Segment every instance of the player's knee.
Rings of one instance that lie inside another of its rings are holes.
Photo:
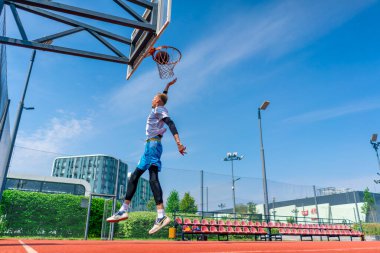
[[[136,169],[131,175],[130,179],[129,180],[130,182],[135,183],[135,182],[137,183],[142,173],[138,170],[140,169]]]
[[[160,184],[158,180],[156,179],[150,179],[149,182],[152,189],[153,190],[154,190],[158,188],[160,188]]]

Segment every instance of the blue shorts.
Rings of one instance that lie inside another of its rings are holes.
[[[140,160],[137,166],[138,169],[145,171],[152,165],[154,165],[158,167],[158,171],[161,171],[161,162],[160,160],[162,152],[162,146],[161,141],[155,140],[153,141],[147,141],[145,145],[145,149],[144,153],[140,159]]]

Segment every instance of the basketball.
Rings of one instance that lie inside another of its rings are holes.
[[[169,54],[165,51],[159,51],[155,54],[154,59],[155,61],[160,64],[167,64],[169,62],[170,58]]]

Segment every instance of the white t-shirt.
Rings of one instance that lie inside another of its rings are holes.
[[[163,106],[159,106],[157,107],[152,109],[149,115],[148,116],[146,126],[146,133],[147,139],[149,139],[158,135],[162,135],[166,132],[166,128],[164,128],[164,123],[162,119],[168,117],[169,117],[168,112],[168,110]]]

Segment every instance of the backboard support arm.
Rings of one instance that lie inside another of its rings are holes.
[[[134,20],[116,16],[60,3],[54,1],[38,0],[0,0],[0,7],[2,12],[2,7],[9,6],[15,19],[21,38],[15,38],[4,36],[0,36],[0,43],[27,48],[88,58],[124,64],[132,64],[131,59],[133,60],[144,45],[132,45],[132,39],[111,32],[101,28],[99,26],[95,26],[76,20],[75,17],[82,17],[107,23],[134,28],[139,30],[145,33],[147,37],[154,37],[156,32],[157,16],[157,3],[151,2],[144,0],[129,0],[125,1],[119,0],[113,0],[114,4],[129,14]],[[39,16],[65,24],[74,27],[67,30],[32,40],[28,37],[17,10],[22,10]],[[70,47],[57,46],[44,44],[44,42],[55,40],[84,31],[88,32],[103,45],[110,50],[110,54],[75,49]],[[106,38],[128,45],[134,49],[130,54],[133,57],[126,57],[122,52],[123,50],[111,43],[113,42],[105,39]],[[147,18],[137,13],[130,5],[130,3],[143,7],[154,13]],[[75,16],[70,18],[57,13],[69,14]]]

